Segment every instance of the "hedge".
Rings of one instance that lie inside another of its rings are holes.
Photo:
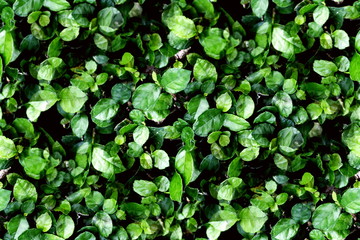
[[[211,0],[138,0],[0,0],[0,239],[38,240],[153,239],[230,239],[277,240],[303,239],[318,240],[356,239],[360,234],[360,30],[360,1],[324,0],[243,0],[239,1]]]

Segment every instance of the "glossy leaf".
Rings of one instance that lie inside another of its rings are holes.
[[[86,94],[78,88],[74,86],[69,86],[71,87],[65,88],[59,93],[60,102],[59,103],[63,110],[69,113],[75,113],[79,111],[87,100],[88,98]]]
[[[181,91],[185,89],[190,80],[191,71],[183,69],[173,68],[171,68],[164,72],[164,73],[161,79],[161,86],[169,93],[173,94]]]

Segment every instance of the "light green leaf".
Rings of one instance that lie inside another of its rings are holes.
[[[226,92],[222,94],[216,99],[216,107],[224,112],[226,112],[231,108],[232,104],[232,99],[228,92]]]
[[[292,113],[293,105],[291,97],[286,92],[280,91],[276,93],[272,100],[272,102],[277,108],[281,116],[286,117],[287,117]]]
[[[108,49],[109,43],[107,39],[102,35],[98,33],[95,33],[94,38],[94,42],[97,47],[102,50],[106,51]]]
[[[158,190],[157,186],[152,182],[144,180],[135,180],[133,184],[133,190],[138,194],[141,196],[145,197],[149,196],[153,196],[155,192],[159,191]]]
[[[40,216],[36,218],[36,228],[40,229],[44,232],[46,232],[50,229],[52,225],[52,221],[51,217],[48,212],[46,212],[40,215]]]
[[[111,123],[111,119],[118,113],[119,105],[113,99],[107,98],[101,98],[95,105],[91,111],[91,118],[94,123],[100,127],[105,127],[110,125]]]
[[[51,108],[58,100],[58,99],[57,95],[55,91],[45,90],[40,90],[34,94],[30,100],[29,104],[35,109],[39,111],[45,111]]]
[[[111,217],[106,213],[102,211],[98,212],[97,212],[92,219],[93,224],[97,227],[101,236],[106,238],[112,233],[113,223]]]
[[[191,182],[193,175],[195,166],[194,165],[194,161],[193,157],[191,153],[185,150],[181,150],[176,156],[175,161],[175,167],[177,170],[181,175],[184,180],[184,184],[187,185]]]
[[[181,202],[182,198],[183,188],[183,183],[180,174],[179,175],[176,171],[171,179],[169,191],[170,191],[170,198],[174,201]]]
[[[14,11],[18,16],[22,17],[26,17],[29,13],[40,10],[41,6],[42,7],[44,0],[16,0],[13,6]]]
[[[225,180],[219,185],[219,189],[217,195],[217,199],[222,200],[233,201],[231,200],[237,199],[242,196],[243,192],[244,194],[244,189],[245,185],[242,179],[237,177],[232,177]]]
[[[79,27],[70,27],[63,29],[60,33],[60,38],[64,41],[72,41],[76,39],[79,35],[80,29]]]
[[[4,136],[0,136],[0,159],[9,159],[17,155],[17,150],[13,141],[10,139]]]
[[[325,203],[317,207],[313,213],[312,219],[312,223],[314,227],[315,228],[326,231],[332,229],[336,222],[339,216],[341,211],[340,207],[339,207],[333,203]]]
[[[154,157],[154,166],[159,169],[161,170],[166,168],[170,166],[169,159],[170,161],[168,154],[163,150],[155,150],[152,154],[153,159]]]
[[[355,81],[360,81],[360,55],[356,50],[350,62],[350,66],[349,70],[350,74],[350,78]]]
[[[136,143],[142,146],[143,145],[144,145],[147,140],[148,140],[150,132],[148,128],[149,127],[143,126],[145,125],[140,125],[134,130],[133,134],[133,138]]]
[[[288,240],[293,239],[296,235],[299,228],[299,224],[298,224],[292,219],[286,218],[282,218],[274,225],[271,231],[271,235],[274,240]]]
[[[295,51],[294,48],[293,38],[281,27],[276,27],[273,29],[272,36],[272,44],[274,48],[278,51],[279,51],[288,55],[293,55]]]
[[[334,38],[334,46],[339,49],[342,50],[350,46],[349,39],[349,37],[347,33],[343,30],[336,30],[332,33],[332,37]]]
[[[334,74],[334,73],[338,71],[338,69],[335,63],[325,60],[315,60],[313,66],[313,70],[320,75],[326,77],[326,76],[330,76]]]
[[[241,95],[237,101],[235,106],[236,108],[236,114],[241,117],[241,118],[246,119],[252,116],[254,112],[255,108],[255,104],[253,100],[250,96],[246,95]]]
[[[57,12],[70,8],[72,6],[65,0],[44,0],[44,1],[43,5],[52,11]]]
[[[179,37],[181,38],[188,39],[193,37],[196,36],[197,32],[194,22],[190,19],[184,16],[178,15],[176,16],[175,16],[168,21],[168,25],[169,29]]]
[[[176,93],[181,91],[185,89],[190,80],[191,71],[183,69],[175,68],[171,68],[167,70],[166,70],[162,77],[160,82],[162,87],[164,88],[166,92],[171,93]]]
[[[93,147],[92,160],[92,165],[96,170],[106,174],[106,177],[109,178],[113,177],[114,174],[119,173],[125,170],[125,168],[122,163],[121,160],[111,156],[104,149],[101,145],[100,145]]]
[[[360,212],[360,197],[359,199],[360,193],[360,189],[358,188],[351,188],[347,190],[346,190],[341,198],[341,204],[348,213],[355,214],[359,212]]]
[[[161,89],[156,85],[152,83],[144,83],[146,84],[142,84],[138,87],[135,90],[132,97],[132,103],[135,109],[136,108],[142,110],[150,110],[155,106],[156,102],[160,95]]]
[[[342,140],[345,144],[356,156],[360,157],[360,128],[359,124],[355,123],[352,123],[346,127],[342,134]]]
[[[20,202],[24,202],[28,200],[30,200],[36,202],[38,195],[35,187],[33,184],[26,180],[19,178],[16,182],[14,186],[13,193],[16,200]]]
[[[261,229],[267,220],[268,218],[266,214],[257,207],[253,206],[249,206],[249,207],[242,209],[239,216],[240,216],[240,225],[245,232],[251,233],[255,233]]]
[[[216,82],[218,75],[215,66],[210,62],[206,60],[199,58],[196,62],[194,66],[194,75],[195,79],[199,81],[204,82],[208,80]]]
[[[209,109],[202,113],[199,117],[195,122],[193,126],[193,129],[196,135],[203,137],[205,137],[211,132],[220,130],[224,122],[224,115],[222,114],[220,109]]]
[[[76,114],[71,120],[70,125],[71,123],[71,128],[75,136],[79,137],[80,138],[85,134],[87,130],[89,125],[89,121],[87,116],[84,114]]]
[[[15,50],[14,41],[11,32],[4,30],[3,29],[0,33],[0,56],[2,57],[3,63],[4,64],[1,64],[1,69],[0,71],[2,71],[2,65],[6,65],[5,66],[9,64],[12,60]]]
[[[324,25],[329,18],[330,12],[329,8],[327,6],[320,4],[314,11],[313,16],[314,20],[317,24],[321,26]]]
[[[65,70],[66,65],[62,59],[55,57],[51,57],[53,58],[49,58],[41,63],[38,70],[37,79],[50,81],[59,78],[65,73],[66,69]]]
[[[0,211],[3,211],[7,206],[10,200],[11,195],[11,191],[9,190],[4,189],[0,189]]]
[[[244,119],[236,115],[232,114],[226,114],[228,113],[224,114],[225,118],[224,117],[224,122],[223,126],[226,127],[232,131],[236,132],[250,128],[250,123]]]
[[[73,86],[69,86],[69,87],[62,89],[60,93],[59,92],[60,103],[59,103],[62,109],[66,112],[71,113],[75,113],[79,111],[81,109],[88,98],[86,94],[77,87]]]
[[[269,1],[267,0],[251,0],[251,8],[254,14],[259,18],[260,18],[265,14],[267,10],[269,5]]]

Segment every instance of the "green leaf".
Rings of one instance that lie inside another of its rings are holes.
[[[37,218],[36,219],[36,228],[40,229],[44,232],[46,232],[50,229],[52,225],[52,221],[51,217],[48,212],[46,212],[42,214]]]
[[[350,78],[355,81],[360,81],[360,54],[357,54],[359,53],[355,51],[355,52],[350,62],[350,66],[349,70],[350,74]]]
[[[162,87],[164,88],[166,92],[173,94],[181,91],[185,89],[190,80],[191,71],[183,69],[175,68],[171,68],[167,70],[166,70],[161,78],[160,82]]]
[[[273,46],[276,50],[291,56],[292,55],[296,52],[295,51],[293,42],[293,38],[281,27],[275,27],[273,28],[272,37],[272,44]]]
[[[71,120],[70,125],[71,123],[71,128],[75,136],[79,137],[80,138],[85,134],[87,130],[89,125],[89,121],[87,116],[84,114],[76,114]]]
[[[13,141],[10,139],[4,136],[0,136],[0,159],[9,159],[17,155],[17,150]]]
[[[277,108],[281,116],[286,117],[287,117],[291,114],[293,109],[293,105],[291,97],[285,92],[281,91],[280,91],[276,93],[272,100],[272,102]]]
[[[106,7],[108,8],[104,8],[98,12],[98,22],[100,29],[101,32],[106,35],[113,33],[120,27],[124,24],[124,19],[120,11],[114,7]]]
[[[301,224],[308,222],[311,217],[311,215],[312,213],[309,205],[302,203],[297,203],[292,207],[291,212],[292,219]]]
[[[219,109],[209,109],[202,113],[199,117],[195,122],[193,126],[193,129],[196,135],[203,137],[205,137],[211,132],[220,130],[224,122],[224,115],[221,114],[221,110]]]
[[[140,125],[134,130],[133,137],[135,142],[140,145],[144,145],[147,140],[148,140],[150,132],[148,128],[149,127],[143,126],[145,125]]]
[[[278,143],[280,150],[283,154],[288,155],[293,153],[299,148],[303,145],[304,141],[303,137],[299,130],[293,127],[289,127],[282,129],[278,134]]]
[[[79,35],[80,31],[80,28],[78,27],[70,27],[63,29],[60,33],[60,38],[64,41],[72,41],[76,39]]]
[[[93,224],[96,226],[101,236],[106,238],[107,237],[112,233],[113,227],[113,223],[111,217],[106,213],[102,211],[98,212],[97,212],[92,219]]]
[[[219,185],[219,189],[217,194],[217,198],[220,200],[223,200],[232,201],[232,200],[240,198],[244,192],[244,189],[245,185],[242,179],[240,178],[234,177],[232,177],[225,180]]]
[[[40,90],[33,95],[30,100],[29,103],[35,110],[41,111],[45,111],[51,108],[58,100],[58,98],[56,92],[51,90],[52,91],[46,90]]]
[[[13,60],[13,56],[15,51],[14,41],[11,32],[5,31],[7,30],[2,30],[0,33],[0,56],[1,56],[3,61],[3,65],[7,65]]]
[[[359,199],[360,193],[360,189],[358,188],[350,188],[345,191],[341,198],[341,204],[348,213],[355,214],[359,212],[360,212],[360,197]]]
[[[119,106],[113,99],[107,98],[101,98],[95,105],[91,111],[91,118],[94,123],[100,127],[105,127],[111,124],[111,120],[118,112]]]
[[[257,207],[253,206],[248,207],[241,210],[239,215],[240,219],[240,225],[245,232],[250,233],[255,233],[259,231],[263,226],[268,219],[267,215]]]
[[[144,180],[135,180],[133,184],[133,190],[138,194],[141,196],[145,197],[149,196],[153,196],[155,192],[159,191],[158,190],[157,186],[152,182]]]
[[[190,19],[184,16],[178,15],[172,18],[167,23],[170,30],[179,37],[181,38],[188,39],[193,37],[197,35],[197,31],[194,22]]]
[[[105,174],[106,178],[112,178],[114,174],[122,172],[126,169],[125,168],[122,163],[120,159],[110,156],[110,154],[104,150],[104,148],[100,145],[93,147],[92,158],[92,165],[96,170],[101,172]]]
[[[181,150],[176,156],[175,161],[175,166],[176,170],[180,173],[184,181],[184,184],[187,185],[191,182],[193,175],[195,166],[194,165],[194,161],[193,157],[191,153],[185,150]]]
[[[21,156],[20,162],[24,169],[27,175],[35,179],[40,179],[44,169],[45,169],[48,163],[48,160],[44,159],[42,156],[42,152],[40,149],[34,148],[26,152],[26,157],[24,153]]]
[[[223,126],[227,128],[232,131],[236,132],[244,130],[250,128],[250,123],[244,119],[240,117],[233,114],[227,114],[227,113],[223,115],[225,116]]]
[[[342,140],[345,144],[356,156],[360,157],[360,126],[356,123],[352,123],[346,127],[342,134]]]
[[[195,64],[194,67],[194,71],[193,69],[195,79],[201,82],[204,82],[208,80],[216,82],[218,75],[215,66],[210,62],[206,60],[202,59],[198,58],[200,59],[197,59]]]
[[[77,87],[73,86],[69,86],[69,87],[62,89],[60,93],[59,94],[60,101],[59,103],[62,109],[66,112],[71,113],[75,113],[79,111],[87,100],[88,98],[86,94]]]
[[[18,239],[20,235],[30,228],[29,224],[26,218],[21,214],[20,214],[10,219],[10,220],[7,225],[7,229],[9,234],[10,234],[15,238],[13,239]]]
[[[0,211],[3,211],[7,206],[10,200],[10,197],[12,192],[8,190],[4,189],[0,189]]]
[[[216,212],[211,218],[209,222],[210,225],[215,229],[219,231],[225,231],[229,229],[239,220],[236,212],[234,209],[229,207],[228,209],[221,210]]]
[[[80,234],[74,239],[77,240],[96,240],[96,238],[92,233],[88,232],[84,232]]]
[[[29,13],[40,10],[41,6],[42,7],[44,0],[16,0],[13,6],[14,11],[18,16],[22,17],[26,17]]]
[[[299,228],[299,224],[298,224],[292,219],[286,218],[282,218],[274,225],[271,231],[271,235],[274,240],[288,240],[293,239],[296,235]]]
[[[269,5],[269,1],[267,0],[251,0],[251,8],[254,14],[259,18],[260,18],[265,14],[267,10]]]
[[[255,108],[255,104],[253,100],[250,96],[246,95],[241,95],[237,101],[235,106],[236,108],[236,114],[242,118],[246,119],[252,116],[254,112]]]
[[[332,34],[332,36],[334,40],[334,46],[339,49],[342,50],[350,46],[349,39],[349,37],[347,33],[343,30],[335,30]]]
[[[142,110],[150,110],[155,106],[156,102],[160,95],[161,89],[156,85],[152,83],[144,83],[146,84],[142,84],[138,87],[135,90],[132,97],[132,103],[135,109],[136,108]]]
[[[169,191],[170,193],[170,198],[174,201],[181,202],[183,191],[183,183],[180,174],[179,175],[176,171],[171,179]]]
[[[64,74],[66,70],[65,69],[66,65],[62,59],[60,58],[55,57],[51,57],[44,61],[40,64],[37,76],[37,79],[42,80],[51,81],[55,79],[59,78]]]
[[[13,193],[16,200],[20,202],[24,202],[28,200],[30,200],[36,202],[38,195],[35,186],[30,182],[26,180],[20,178],[16,180],[16,182],[14,186]]]
[[[232,104],[232,99],[228,92],[226,92],[222,94],[216,99],[216,107],[224,112],[226,112],[231,108]]]
[[[326,231],[332,229],[336,222],[340,214],[341,210],[338,206],[332,203],[325,203],[317,207],[313,213],[312,219],[312,223],[314,227],[315,228]]]
[[[314,20],[317,24],[321,26],[324,25],[329,18],[330,12],[328,7],[324,5],[320,4],[314,11],[313,16]]]
[[[200,39],[200,43],[203,47],[207,55],[215,59],[221,59],[221,57],[223,57],[225,49],[227,45],[227,41],[223,38],[223,30],[218,28],[211,28],[206,33],[201,35]]]
[[[158,33],[154,33],[150,35],[150,40],[148,44],[149,47],[151,51],[155,51],[161,48],[163,45],[161,37]]]
[[[44,6],[51,10],[51,11],[58,12],[67,9],[68,9],[72,6],[65,0],[44,0],[43,6]]]
[[[335,63],[325,60],[315,60],[313,66],[313,70],[320,75],[325,77],[328,76],[332,76],[336,71],[337,73],[338,69]]]
[[[71,15],[78,24],[82,27],[86,28],[89,26],[90,22],[88,18],[88,17],[92,15],[95,10],[95,7],[87,3],[83,3],[79,4],[74,7],[72,12]]]
[[[112,87],[111,92],[112,99],[113,99],[121,104],[123,104],[129,101],[130,97],[131,97],[131,93],[132,93],[129,87],[129,86],[126,85],[121,83],[117,83]],[[107,77],[107,74],[106,75]]]
[[[154,158],[154,166],[159,169],[162,170],[170,166],[169,159],[170,161],[168,154],[163,150],[156,150],[152,153],[152,157]]]

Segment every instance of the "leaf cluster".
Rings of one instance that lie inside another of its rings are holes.
[[[222,0],[164,1],[142,0],[0,0],[0,239],[82,240],[107,239],[208,239],[213,240],[227,237],[258,240],[323,239],[341,240],[359,235],[360,203],[360,30],[360,1],[316,0],[243,0],[228,4]]]

